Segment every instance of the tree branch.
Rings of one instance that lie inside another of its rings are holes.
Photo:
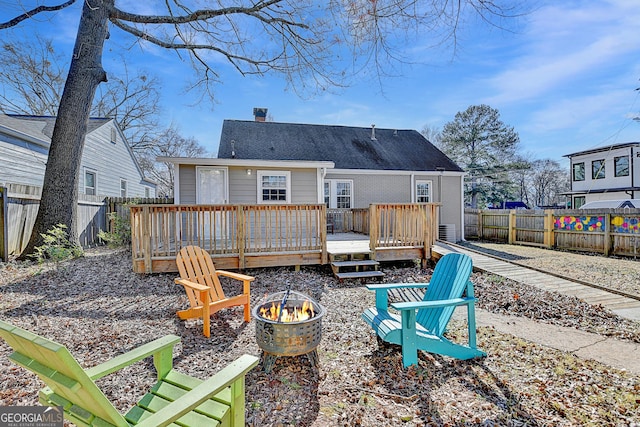
[[[27,19],[31,18],[35,15],[43,12],[47,12],[60,10],[65,8],[71,5],[77,1],[75,0],[69,0],[59,5],[53,6],[49,6],[41,5],[14,18],[9,21],[0,24],[0,30],[12,27]]]

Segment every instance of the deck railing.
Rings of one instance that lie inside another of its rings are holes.
[[[242,269],[247,268],[296,265],[319,265],[328,263],[327,240],[327,210],[323,204],[311,205],[134,205],[130,207],[133,271],[146,273],[176,271],[175,256],[182,247],[189,245],[199,245],[213,256],[218,268]],[[370,232],[370,250],[378,261],[389,261],[413,259],[428,259],[437,234],[437,204],[376,204],[367,209],[358,209],[343,218],[352,218],[353,224],[351,231]]]
[[[132,252],[134,271],[141,272],[175,271],[175,256],[182,246],[199,245],[217,259],[215,264],[221,268],[248,268],[256,266],[318,264],[326,263],[326,209],[324,205],[135,205],[131,208]]]
[[[437,237],[438,224],[437,219],[437,211],[439,204],[433,203],[422,203],[418,204],[372,204],[369,209],[370,239],[370,249],[375,250],[384,248],[405,247],[423,247],[425,259],[430,257],[430,251]]]

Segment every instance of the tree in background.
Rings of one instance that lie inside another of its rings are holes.
[[[565,206],[565,197],[560,194],[570,189],[569,174],[558,162],[550,159],[541,159],[532,162],[528,180],[529,192],[531,196],[531,202],[530,206]]]
[[[426,34],[455,42],[459,23],[464,21],[468,12],[484,20],[503,19],[511,13],[497,1],[491,2],[480,0],[419,2],[415,0],[361,0],[317,2],[303,0],[292,2],[283,0],[237,1],[228,6],[222,2],[170,1],[151,5],[149,14],[137,13],[131,3],[120,3],[118,8],[115,0],[84,0],[74,49],[53,132],[40,205],[30,241],[23,253],[30,253],[41,240],[41,234],[60,222],[68,227],[70,242],[77,242],[77,213],[78,175],[90,108],[98,86],[107,80],[107,74],[102,65],[103,49],[111,29],[117,28],[137,41],[187,54],[198,73],[192,86],[200,88],[203,95],[213,97],[211,84],[221,80],[214,64],[221,60],[228,62],[242,75],[280,72],[296,91],[318,91],[347,82],[350,76],[367,69],[366,64],[373,62],[376,75],[384,75],[385,63],[392,63],[401,56],[409,35],[422,39]],[[26,19],[43,19],[43,14],[71,7],[77,0],[60,0],[54,5],[24,6],[15,18],[0,24],[0,30],[16,26]],[[346,58],[344,53],[347,46],[352,46]]]
[[[500,119],[499,111],[487,105],[469,106],[465,111],[456,113],[454,120],[445,124],[441,133],[439,148],[468,173],[468,179],[465,185],[465,195],[466,201],[472,208],[483,207],[492,202],[498,202],[511,197],[515,189],[508,178],[509,171],[523,167],[516,160],[516,154],[520,138],[513,128],[504,124]]]
[[[441,136],[440,133],[440,129],[435,126],[425,125],[422,130],[421,133],[426,139],[437,147],[441,146],[440,145],[440,140]]]
[[[207,154],[205,148],[201,146],[195,138],[182,136],[177,126],[173,124],[156,136],[156,142],[141,154],[139,161],[140,165],[145,174],[157,183],[157,193],[161,196],[173,197],[174,169],[174,163],[161,162],[163,163],[156,162],[156,157],[203,157]]]
[[[14,114],[56,116],[66,80],[69,67],[69,60],[55,51],[52,40],[36,36],[28,43],[22,43],[18,38],[5,39],[0,47],[0,61],[3,65],[0,69],[0,111],[6,114]],[[157,119],[159,112],[160,84],[156,76],[140,70],[131,74],[123,58],[124,73],[119,76],[112,76],[110,80],[99,87],[90,112],[91,117],[106,117],[115,119],[134,152],[144,148],[153,143],[153,135],[158,129]]]

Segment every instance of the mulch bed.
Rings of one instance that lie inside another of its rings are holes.
[[[246,377],[246,419],[249,426],[492,426],[536,426],[631,425],[640,423],[640,376],[532,343],[523,338],[502,334],[487,326],[478,329],[478,344],[489,356],[480,360],[460,361],[420,352],[419,365],[403,370],[399,348],[379,344],[374,334],[360,318],[361,311],[374,304],[373,295],[358,281],[337,281],[325,267],[307,267],[297,272],[292,268],[273,268],[245,271],[257,278],[252,287],[252,304],[258,303],[265,295],[283,290],[288,286],[319,301],[328,310],[323,320],[323,337],[318,349],[320,365],[314,370],[305,356],[278,358],[271,374],[264,373],[261,363]],[[162,335],[175,334],[183,339],[174,352],[174,366],[181,372],[205,379],[242,354],[261,355],[255,339],[255,323],[243,324],[241,308],[224,310],[212,317],[212,338],[203,337],[201,321],[180,321],[174,313],[187,305],[183,289],[173,284],[174,274],[139,275],[132,272],[129,252],[102,248],[88,251],[86,256],[54,267],[12,263],[0,264],[0,318],[66,345],[84,367],[90,367]],[[562,324],[640,343],[637,325],[573,298],[551,294],[493,276],[473,274],[480,306],[495,312],[532,317],[541,322]],[[41,383],[34,375],[8,361],[9,348],[3,341],[0,345],[0,405],[35,405]],[[120,411],[125,412],[155,379],[151,363],[140,363],[97,382]],[[432,270],[408,266],[385,266],[385,282],[427,282]],[[464,340],[466,325],[455,323],[448,334]],[[223,283],[232,293],[233,282]]]

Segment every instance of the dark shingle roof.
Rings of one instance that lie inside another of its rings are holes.
[[[461,171],[463,170],[415,130],[375,129],[375,140],[371,139],[373,129],[369,128],[329,125],[319,125],[229,120],[224,120],[218,154],[218,158],[280,160],[333,161],[337,169],[402,170],[413,171],[434,171],[438,168],[443,168],[447,171]]]

